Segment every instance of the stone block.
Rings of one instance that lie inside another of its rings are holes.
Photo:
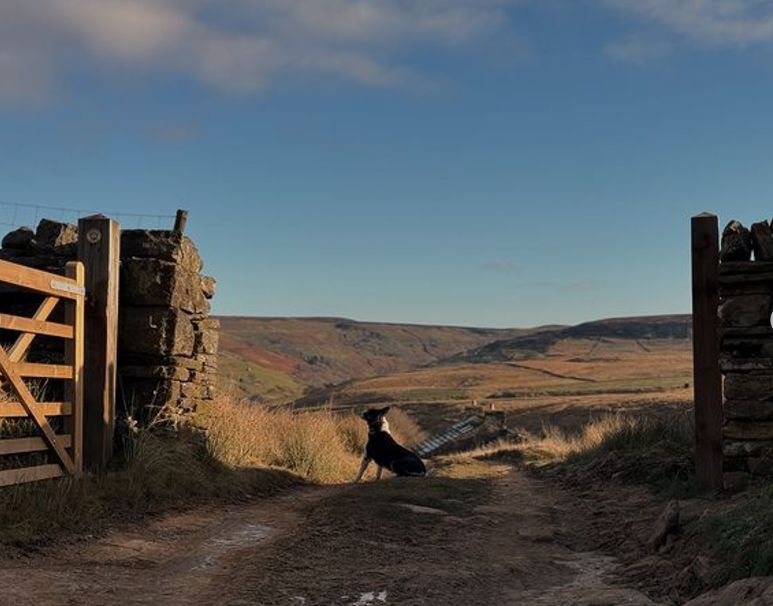
[[[738,440],[730,440],[728,439],[723,442],[723,456],[730,458],[736,458],[761,457],[765,456],[769,454],[773,454],[773,441],[760,441]]]
[[[140,417],[146,420],[163,409],[176,408],[180,395],[181,382],[164,379],[153,379],[121,377],[119,393],[127,410],[136,417]]]
[[[757,440],[766,441],[773,441],[773,422],[768,422],[756,420],[753,421],[732,419],[727,422],[723,428],[723,434],[724,438],[730,441],[753,441]]]
[[[757,294],[732,297],[725,299],[719,307],[719,314],[722,327],[737,327],[770,326],[771,308],[773,304],[773,297],[763,294]]]
[[[191,382],[186,382],[181,384],[181,397],[186,398],[199,398],[201,395],[201,387],[199,384]]]
[[[773,359],[773,339],[761,335],[760,338],[726,337],[721,340],[721,354],[724,359],[742,360],[763,359],[768,358]]]
[[[722,235],[720,257],[721,261],[746,261],[750,260],[753,248],[752,240],[750,232],[739,221],[731,221],[725,228]]]
[[[129,258],[122,262],[120,293],[122,305],[145,306],[167,306],[176,307],[191,313],[208,313],[210,308],[201,287],[201,277],[196,273],[185,269],[172,262],[155,259]]]
[[[193,325],[187,315],[182,311],[161,307],[122,307],[119,317],[119,351],[123,354],[145,354],[157,356],[192,356],[195,339]]]
[[[197,248],[189,238],[171,231],[163,230],[123,230],[121,237],[121,253],[122,259],[128,259],[133,257],[158,259],[175,263],[184,269],[197,274],[203,269],[203,264]]]
[[[725,376],[724,387],[724,393],[726,400],[742,400],[773,401],[773,373],[730,373]]]
[[[195,342],[194,351],[198,354],[216,354],[218,350],[219,340],[219,333],[217,329],[200,329],[195,331]]]
[[[36,249],[62,256],[74,257],[77,253],[77,243],[78,237],[77,226],[75,225],[43,219],[38,225],[36,230],[34,239],[31,245]]]
[[[2,239],[2,248],[5,249],[24,250],[30,247],[35,236],[34,229],[24,226],[10,232]]]
[[[208,299],[211,299],[215,296],[216,292],[217,283],[215,278],[210,276],[203,276],[201,279],[201,285],[204,296]]]
[[[118,372],[121,377],[138,378],[146,378],[169,379],[180,381],[189,381],[191,378],[191,371],[187,368],[176,366],[157,366],[153,365],[145,366],[138,365],[136,366],[120,366]]]

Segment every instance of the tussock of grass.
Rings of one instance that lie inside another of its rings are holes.
[[[520,441],[501,442],[460,456],[465,457],[518,460],[537,467],[561,471],[581,481],[594,478],[614,478],[623,481],[648,484],[659,492],[665,492],[678,497],[690,496],[694,491],[692,454],[694,446],[694,431],[691,417],[682,413],[672,413],[658,417],[625,415],[608,415],[592,421],[573,434],[545,425],[541,436],[525,434]]]
[[[773,575],[773,543],[770,539],[773,534],[773,487],[767,487],[752,498],[738,506],[711,517],[702,522],[700,533],[715,555],[715,560],[718,564],[714,580],[717,586],[742,578]]]

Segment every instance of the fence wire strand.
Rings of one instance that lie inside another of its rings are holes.
[[[168,224],[176,219],[174,214],[161,214],[126,212],[109,212],[78,208],[15,202],[0,200],[0,226],[4,228],[18,228],[24,226],[35,228],[43,217],[64,222],[76,223],[79,218],[90,215],[101,214],[107,215],[121,223],[138,228],[154,228],[161,229],[164,223]]]

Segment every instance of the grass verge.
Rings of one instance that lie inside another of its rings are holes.
[[[153,428],[142,430],[125,441],[123,458],[115,462],[110,472],[9,487],[0,489],[0,544],[31,548],[64,533],[93,534],[110,525],[169,510],[210,502],[234,501],[253,496],[272,494],[284,488],[303,483],[336,483],[350,481],[356,473],[367,435],[365,423],[353,414],[337,415],[329,411],[306,413],[280,409],[271,411],[261,407],[224,398],[198,419],[205,432],[183,431],[173,436]],[[409,419],[397,410],[389,413],[398,433],[416,431]]]

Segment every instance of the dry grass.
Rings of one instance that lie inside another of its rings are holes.
[[[504,442],[447,459],[452,463],[471,458],[511,459],[525,462],[531,466],[560,473],[572,481],[581,483],[601,478],[648,484],[658,492],[665,492],[678,497],[690,496],[694,491],[692,452],[694,444],[694,428],[691,416],[679,411],[654,417],[637,415],[607,415],[591,421],[574,434],[546,425],[540,435],[525,434],[519,442]]]
[[[213,458],[235,468],[254,467],[269,467],[287,470],[309,481],[321,483],[333,483],[351,480],[356,473],[367,437],[366,424],[352,412],[337,414],[330,410],[320,410],[309,412],[280,408],[271,409],[223,398],[209,412],[206,419],[208,447]],[[389,412],[390,427],[397,438],[404,443],[411,444],[421,440],[424,434],[407,415],[397,408]]]
[[[208,501],[236,500],[253,495],[268,494],[300,482],[335,483],[351,481],[355,476],[367,435],[365,423],[352,413],[336,414],[328,410],[306,413],[283,409],[275,410],[223,398],[199,420],[206,428],[206,433],[184,431],[172,438],[160,426],[128,434],[123,444],[124,457],[115,463],[110,473],[55,480],[0,489],[0,544],[28,547],[62,533],[96,532],[107,525],[163,511],[172,507],[189,506]],[[401,440],[408,441],[421,435],[417,427],[399,410],[390,411],[390,419]]]

